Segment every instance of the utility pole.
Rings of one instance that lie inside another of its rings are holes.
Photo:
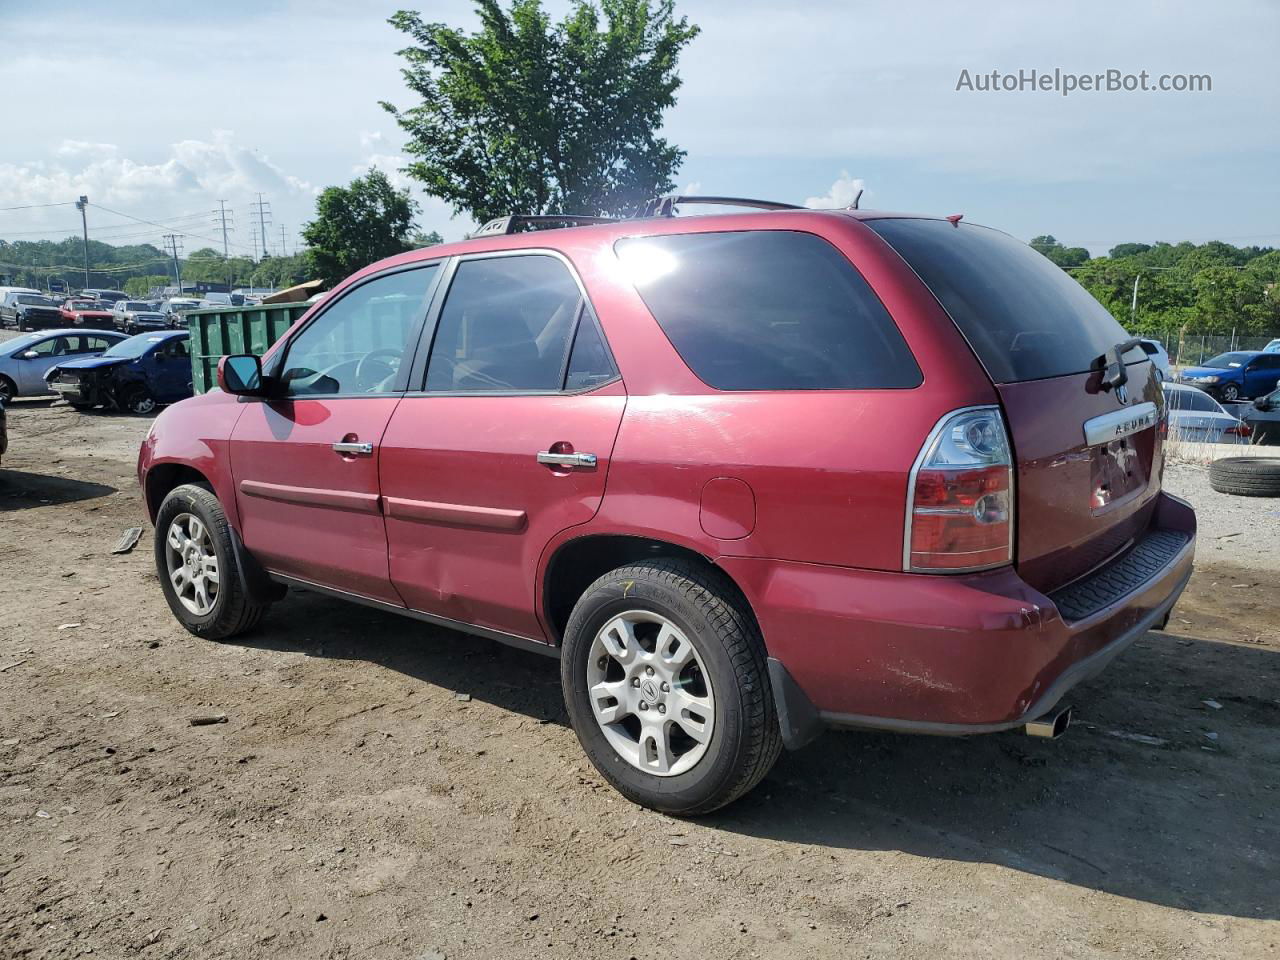
[[[225,205],[226,200],[219,200],[220,210],[216,213],[221,226],[224,252],[224,259],[228,272],[228,292],[234,286],[233,270],[229,255],[228,232],[228,216]],[[234,224],[230,229],[234,230]]]
[[[268,249],[267,228],[270,212],[270,204],[264,201],[262,192],[257,194],[258,199],[256,204],[250,204],[252,211],[255,207],[259,222],[261,234],[261,248],[263,258],[269,256]]]
[[[82,217],[83,239],[84,288],[88,288],[90,283],[89,272],[89,265],[87,244],[88,240],[87,235],[87,217],[86,210],[88,203],[88,199],[86,195],[81,195],[76,202],[76,207],[81,213]]]
[[[1131,308],[1131,324],[1133,323],[1136,317],[1136,311],[1139,281],[1141,275],[1140,273],[1135,276],[1133,290]]]
[[[283,258],[288,256],[286,245],[286,229],[283,223],[280,227],[281,243],[280,254]]]
[[[176,234],[169,234],[164,237],[165,241],[170,245],[172,253],[178,296],[182,295],[182,287],[180,274],[179,253],[178,246],[180,237]]]

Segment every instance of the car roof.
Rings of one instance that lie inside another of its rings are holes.
[[[1163,390],[1170,391],[1205,393],[1204,391],[1192,386],[1165,381],[1161,385]]]

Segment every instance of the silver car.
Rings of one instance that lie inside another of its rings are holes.
[[[1249,426],[1228,412],[1209,394],[1194,387],[1167,382],[1162,384],[1166,403],[1170,439],[1194,443],[1249,444],[1252,431]]]
[[[24,334],[0,343],[0,400],[7,402],[15,397],[51,395],[44,375],[54,366],[69,359],[97,356],[127,337],[123,334],[105,330],[57,329]]]

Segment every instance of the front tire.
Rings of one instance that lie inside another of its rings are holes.
[[[175,617],[192,634],[210,640],[227,639],[254,628],[270,606],[251,601],[243,584],[228,521],[216,496],[204,485],[188,484],[177,487],[166,496],[157,513],[154,540],[154,553],[157,572],[167,602]]]
[[[0,375],[0,401],[7,403],[13,400],[17,393],[17,388],[15,382],[5,376]]]
[[[1221,399],[1224,402],[1235,402],[1239,400],[1240,396],[1240,388],[1235,384],[1228,384],[1220,389]]]
[[[157,401],[146,388],[139,385],[129,388],[122,399],[122,404],[129,413],[136,415],[148,415],[154,412],[157,406]]]
[[[622,795],[643,806],[679,816],[697,816],[724,806],[752,789],[769,771],[781,751],[780,731],[767,673],[763,641],[746,605],[731,582],[718,572],[679,559],[654,559],[619,568],[593,582],[576,604],[567,626],[561,663],[562,686],[572,725],[591,763]]]

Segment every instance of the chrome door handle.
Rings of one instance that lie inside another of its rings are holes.
[[[537,462],[541,464],[574,468],[574,467],[593,468],[597,465],[597,455],[590,453],[553,453],[549,451],[542,451],[537,454]]]
[[[339,442],[331,445],[334,452],[345,455],[371,455],[375,449],[373,443],[347,442]]]

